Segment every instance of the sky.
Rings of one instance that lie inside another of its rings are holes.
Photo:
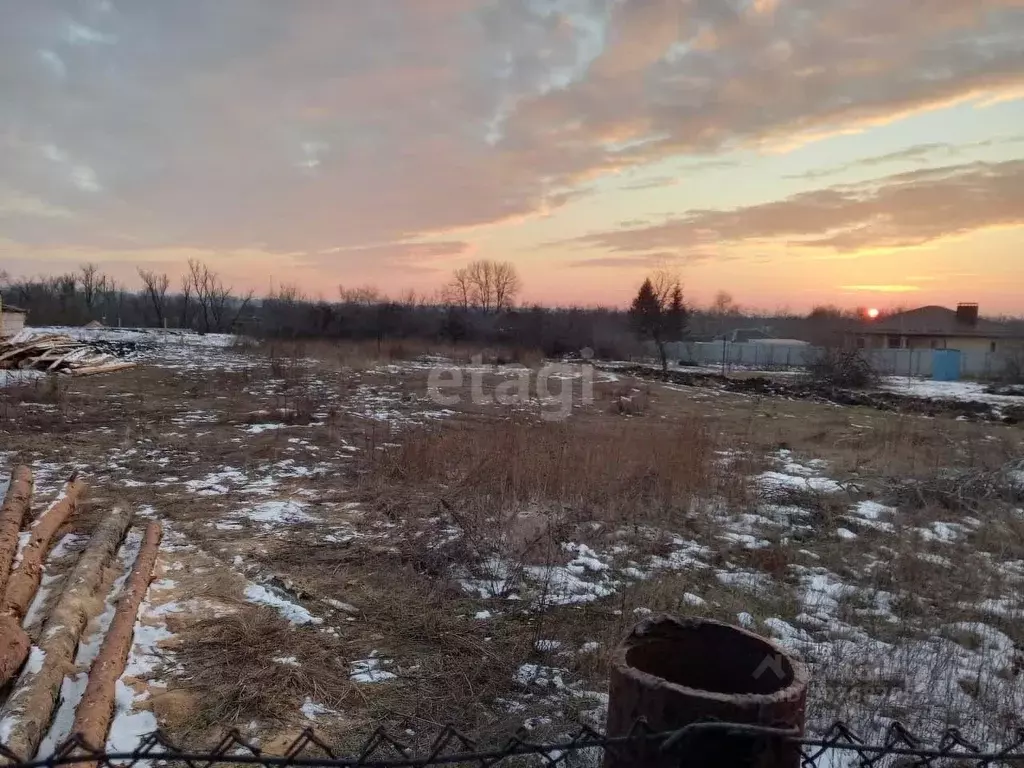
[[[240,290],[293,285],[312,297],[335,298],[340,285],[431,293],[458,267],[480,258],[512,261],[522,274],[524,303],[625,306],[646,274],[664,268],[678,271],[690,303],[705,304],[721,289],[747,307],[801,311],[820,303],[884,307],[977,301],[986,315],[1024,311],[1024,0],[261,0],[0,0],[0,268],[15,276],[67,271],[89,261],[134,286],[138,267],[179,275],[190,257],[202,260]]]

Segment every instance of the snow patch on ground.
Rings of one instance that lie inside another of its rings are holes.
[[[394,663],[389,660],[378,658],[375,650],[368,658],[352,662],[350,678],[354,683],[375,684],[397,679],[398,675],[383,668],[390,666]]]
[[[831,494],[838,493],[844,490],[843,486],[830,478],[788,474],[772,471],[767,471],[756,477],[756,484],[762,491],[769,492],[784,490],[800,490],[823,494]]]
[[[993,395],[985,392],[987,384],[971,381],[953,381],[949,382],[901,377],[889,377],[884,380],[881,388],[888,391],[920,398],[969,402],[979,402],[997,405],[1024,404],[1024,398],[1005,395]]]
[[[851,513],[863,519],[875,521],[880,519],[881,517],[893,515],[898,511],[894,508],[886,506],[874,501],[865,500],[858,503]]]
[[[562,647],[562,643],[560,641],[547,639],[541,639],[534,642],[534,649],[542,653],[551,653],[557,651]]]
[[[265,501],[251,509],[240,513],[249,520],[269,526],[315,522],[316,518],[304,511],[309,505],[304,502],[293,500]]]
[[[331,715],[338,715],[339,713],[320,704],[315,702],[307,696],[301,708],[301,713],[309,720],[314,721],[321,717]]]
[[[254,424],[246,426],[243,431],[250,435],[258,435],[266,432],[279,430],[288,428],[289,425],[281,423],[265,423],[263,424]]]
[[[238,469],[227,468],[219,472],[211,473],[199,479],[188,481],[183,485],[189,493],[200,496],[212,496],[225,495],[231,492],[232,486],[246,484],[246,475]]]
[[[312,615],[307,609],[278,595],[262,585],[254,584],[249,584],[244,591],[246,599],[253,603],[267,606],[273,608],[284,618],[295,625],[322,624],[324,619]]]

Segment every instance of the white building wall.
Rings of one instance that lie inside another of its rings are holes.
[[[25,315],[21,313],[13,313],[3,312],[0,321],[0,336],[8,337],[16,335],[24,328],[25,319]]]
[[[742,368],[757,370],[780,370],[805,368],[821,350],[812,346],[721,342],[672,342],[667,346],[669,362],[729,369]],[[870,349],[863,351],[876,369],[884,375],[930,378],[933,372],[933,349]],[[961,375],[968,378],[986,378],[999,376],[1005,364],[1005,357],[999,353],[970,351],[961,353]],[[652,349],[652,356],[657,352]]]

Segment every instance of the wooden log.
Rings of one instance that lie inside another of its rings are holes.
[[[15,618],[8,615],[0,616],[0,689],[4,686],[16,675],[29,654],[31,643],[28,636]]]
[[[73,729],[86,743],[98,749],[105,746],[114,708],[116,683],[123,673],[131,646],[137,615],[152,578],[162,533],[160,524],[152,521],[147,527],[144,540],[130,576],[119,599],[115,615],[97,656],[91,668],[85,693],[77,709]]]
[[[76,509],[85,487],[84,481],[72,478],[57,499],[39,517],[33,524],[30,530],[31,537],[23,552],[20,564],[9,580],[0,607],[0,614],[12,615],[19,622],[23,620],[40,584],[43,570],[43,564],[50,549],[54,535]]]
[[[29,512],[33,489],[33,479],[31,470],[26,466],[21,465],[14,468],[3,505],[0,509],[0,594],[5,589],[11,567],[18,549],[20,531]]]
[[[22,555],[21,563],[8,582],[0,608],[0,688],[6,685],[18,672],[28,655],[30,644],[29,638],[21,627],[21,623],[38,589],[41,579],[44,561],[54,534],[73,511],[85,486],[83,482],[72,479],[66,486],[63,492],[32,526],[32,536]]]
[[[0,356],[0,362],[19,357],[30,353],[35,348],[34,345],[26,345],[24,346],[14,346],[4,351]]]
[[[53,371],[57,369],[62,365],[66,364],[79,350],[75,349],[68,352],[64,352],[48,366],[47,371]]]
[[[113,559],[133,517],[129,508],[116,509],[100,523],[66,582],[66,586],[44,626],[38,648],[39,664],[30,664],[15,685],[13,692],[0,713],[7,735],[7,749],[27,761],[32,759],[50,724],[66,671],[73,668],[76,650],[93,608],[106,564]]]
[[[123,362],[119,363],[113,363],[69,369],[73,376],[87,376],[105,373],[111,373],[136,367],[136,364],[132,362]]]
[[[32,354],[36,352],[43,351],[59,346],[63,346],[74,343],[71,339],[58,337],[48,337],[44,339],[35,339],[29,342],[23,344],[15,345],[4,351],[0,356],[0,361]]]

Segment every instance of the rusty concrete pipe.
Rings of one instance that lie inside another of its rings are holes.
[[[663,615],[650,617],[637,625],[617,649],[612,660],[607,734],[611,737],[626,736],[642,718],[654,732],[675,731],[691,724],[714,721],[790,729],[803,734],[808,675],[805,667],[772,642],[740,628],[705,619],[681,619]],[[604,768],[703,766],[757,766],[761,768],[798,768],[800,760],[799,750],[782,739],[750,737],[721,730],[699,731],[678,740],[674,749],[663,751],[654,743],[607,750]]]

